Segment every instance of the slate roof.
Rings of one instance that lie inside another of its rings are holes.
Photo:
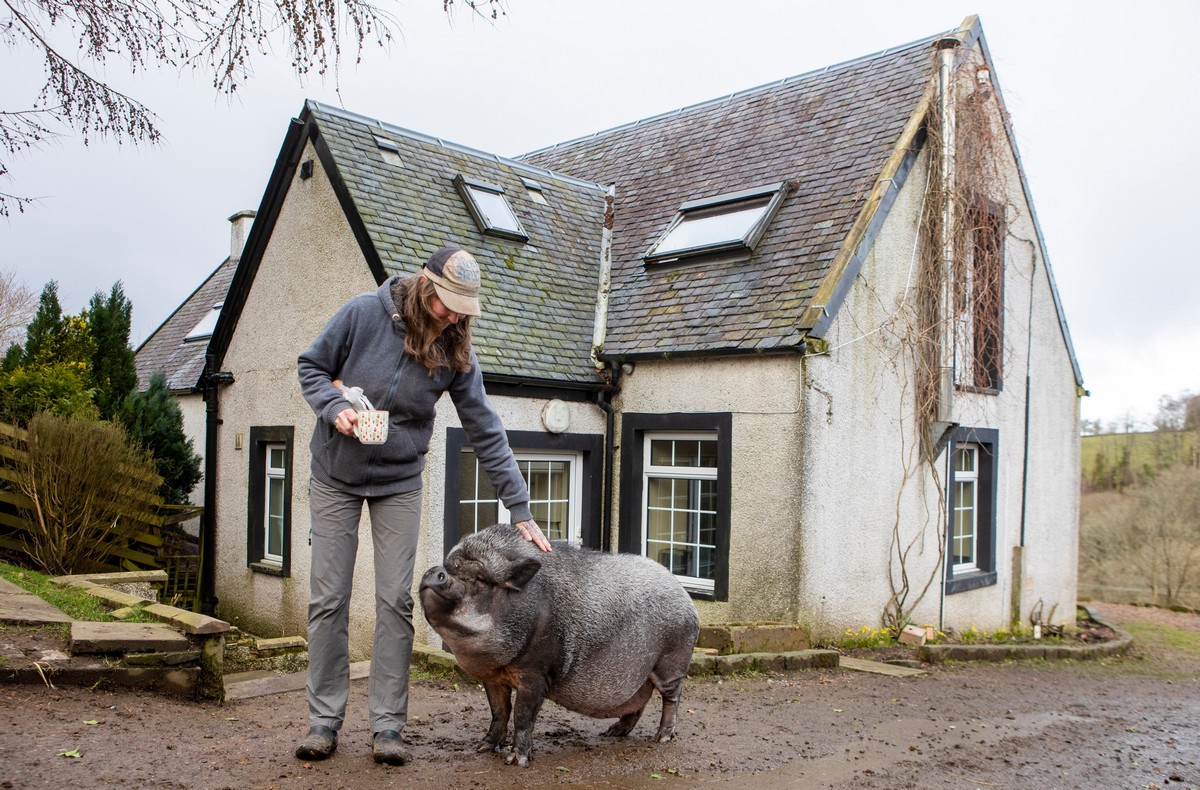
[[[591,387],[599,383],[591,357],[606,205],[605,187],[456,145],[310,100],[300,120],[316,124],[318,147],[324,146],[341,185],[334,184],[353,205],[347,216],[360,218],[366,235],[368,258],[373,250],[384,275],[415,273],[436,249],[453,242],[470,251],[481,264],[483,315],[472,324],[473,342],[483,370],[490,376]],[[456,175],[503,187],[506,198],[530,238],[522,243],[481,233],[452,181]],[[541,186],[546,205],[535,202],[528,194],[521,177],[533,179]],[[384,140],[395,151],[386,155],[377,141]]]
[[[224,302],[239,259],[231,256],[225,260],[137,349],[135,359],[139,390],[147,390],[151,375],[156,372],[164,372],[169,391],[176,393],[198,391],[204,368],[208,339],[199,339],[185,342],[184,338],[215,305]]]
[[[604,357],[699,353],[740,353],[797,347],[813,327],[814,298],[935,73],[934,36],[890,50],[671,112],[517,157],[522,161],[616,187],[611,301]],[[792,188],[750,258],[734,261],[647,266],[641,258],[665,230],[683,202],[784,181]]]

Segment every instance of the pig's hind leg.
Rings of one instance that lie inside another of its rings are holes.
[[[670,656],[664,656],[649,679],[658,690],[662,698],[662,713],[658,730],[654,738],[655,742],[666,743],[673,739],[675,732],[675,719],[684,681],[687,675],[688,661],[683,661],[681,669],[674,669],[670,665],[680,663],[676,661],[670,661]],[[690,659],[690,651],[686,658]]]
[[[620,706],[620,710],[629,711],[621,715],[618,720],[602,734],[607,737],[623,737],[629,734],[640,719],[655,687],[651,679],[647,680],[631,698]]]
[[[501,683],[485,683],[485,688],[491,711],[491,724],[487,734],[477,747],[478,752],[493,751],[501,752],[505,751],[504,744],[508,731],[508,724],[512,709],[512,688]]]

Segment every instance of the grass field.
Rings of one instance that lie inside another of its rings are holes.
[[[1085,482],[1089,482],[1098,458],[1103,457],[1107,466],[1111,468],[1128,453],[1129,468],[1137,475],[1146,469],[1157,469],[1163,466],[1185,465],[1200,466],[1200,442],[1195,431],[1183,431],[1163,432],[1156,431],[1143,433],[1107,434],[1081,437],[1081,473]]]

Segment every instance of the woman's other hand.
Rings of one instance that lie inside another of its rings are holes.
[[[344,435],[354,437],[354,427],[358,420],[357,411],[351,408],[347,408],[338,413],[334,424],[336,429]]]

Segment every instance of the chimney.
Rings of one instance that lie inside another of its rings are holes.
[[[256,215],[256,211],[248,210],[243,210],[229,217],[231,225],[231,235],[230,258],[239,258],[242,252],[249,233],[250,227]]]

